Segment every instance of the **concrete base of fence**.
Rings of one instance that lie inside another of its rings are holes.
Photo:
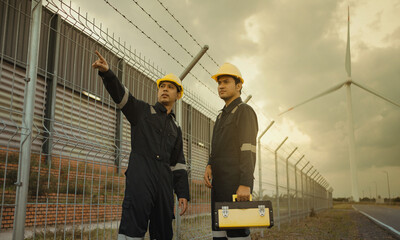
[[[121,221],[111,221],[109,222],[105,222],[88,224],[84,224],[66,225],[64,230],[67,231],[75,229],[76,230],[80,230],[85,229],[85,231],[89,231],[99,229],[97,230],[102,231],[102,229],[118,229],[120,222]],[[36,227],[36,229],[33,227],[29,227],[25,228],[25,238],[32,238],[36,232],[44,231],[44,227],[42,226],[40,227]],[[12,240],[13,231],[14,230],[10,229],[9,230],[3,231],[0,232],[0,239],[3,240]],[[56,229],[54,226],[48,226],[45,231],[49,233],[48,234],[49,238],[52,238]]]
[[[96,223],[103,224],[108,221],[119,220],[121,215],[121,206],[117,205],[77,204],[78,205],[56,204],[42,204],[38,205],[34,204],[27,204],[27,212],[25,226],[28,227],[37,225],[37,228],[44,228],[45,224],[47,227],[70,225],[81,225],[82,221],[84,224],[91,223]],[[14,207],[4,207],[2,226],[2,230],[13,228],[14,215]]]

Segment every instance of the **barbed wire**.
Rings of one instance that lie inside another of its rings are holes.
[[[174,57],[164,48],[156,41],[150,37],[147,33],[143,31],[140,27],[133,23],[133,21],[129,19],[120,11],[107,0],[104,0],[105,2],[137,29],[150,40],[169,56],[183,68],[185,68],[185,67],[179,60]],[[140,6],[136,0],[131,0],[139,7],[161,28],[172,38],[173,38],[178,45],[183,49],[192,57],[194,56],[177,40],[164,28],[159,24],[158,24],[157,20],[152,17],[145,9]],[[256,108],[256,112],[261,113],[261,114],[264,119],[265,124],[269,124],[267,123],[271,121],[271,118],[266,116],[264,112],[253,100],[250,100],[251,104]],[[214,90],[213,90],[207,85],[198,79],[199,78],[192,73],[188,73],[192,76],[200,83],[208,89],[212,94],[217,95]],[[249,95],[244,91],[243,90],[243,95]],[[211,117],[215,114],[206,114]],[[205,70],[211,75],[206,69],[202,66],[204,70]],[[277,131],[280,132],[280,130],[278,127]],[[160,4],[162,4],[161,1]]]
[[[125,14],[124,14],[107,0],[104,0],[104,2],[110,6],[112,8],[120,15],[125,19],[138,30],[145,36],[155,44],[163,51],[169,56],[177,63],[182,67],[185,68],[185,67],[183,64],[164,48],[154,40],[145,32],[139,27],[135,24],[134,24],[132,20],[128,19]]]
[[[104,31],[100,22],[100,26],[96,25],[95,20],[96,19],[90,20],[87,12],[85,16],[80,12],[80,8],[76,9],[72,8],[72,2],[66,3],[62,0],[55,1],[53,0],[44,1],[43,6],[55,14],[60,15],[63,20],[93,39],[104,47],[129,63],[151,79],[157,78],[165,74],[163,70],[149,61],[144,58],[142,58],[140,53],[132,52],[131,48],[126,48],[125,43],[123,44],[112,35],[112,37],[108,32],[108,28]]]
[[[159,0],[157,0],[158,2],[171,17],[176,21],[189,36],[197,45],[201,47],[200,43],[194,38],[192,34],[189,33],[189,32],[180,22],[168,9],[169,8],[165,7],[163,3]],[[214,62],[217,67],[219,67],[219,65],[207,52],[206,54],[210,60]]]
[[[135,60],[139,59],[144,64],[148,66],[140,70],[145,71],[149,73],[153,79],[161,74],[165,74],[149,62],[137,55],[135,50],[134,54],[130,49],[126,49],[125,44],[121,45],[120,41],[115,39],[113,34],[112,37],[108,34],[108,29],[105,33],[100,26],[100,29],[94,24],[94,18],[92,23],[87,17],[81,15],[80,10],[76,11],[70,5],[66,5],[63,1],[60,2],[61,6],[57,6],[52,0],[49,0],[44,6],[51,11],[61,15],[73,26],[85,33],[102,44],[105,44],[105,48],[111,44],[120,44],[117,46],[112,46],[108,48],[113,52],[115,51],[117,55],[121,55],[131,58],[133,53]],[[217,111],[204,101],[194,92],[189,93],[188,91],[186,102],[196,105],[208,117],[215,118]],[[265,120],[270,122],[271,118],[266,116],[263,110],[251,99],[250,101],[255,107],[257,113],[261,113]],[[215,90],[211,90],[207,85],[206,87],[216,96]],[[276,131],[280,132],[280,128],[275,125]],[[126,55],[125,51],[127,51],[131,54]],[[191,74],[201,83],[195,75]],[[272,134],[276,137],[278,134]],[[243,94],[248,95],[245,91]],[[303,162],[299,165],[306,164]],[[111,37],[111,41],[107,39]],[[67,6],[67,9],[62,8]],[[283,150],[286,145],[281,149]],[[107,36],[103,36],[104,33]],[[129,62],[133,62],[128,60],[127,60]],[[292,143],[291,146],[293,150]]]
[[[103,0],[111,7],[144,35],[161,49],[181,66],[185,68],[183,64],[181,63],[174,57],[164,48],[148,35],[138,26],[135,24],[113,5],[107,0]],[[162,26],[158,22],[155,18],[142,7],[136,0],[131,0],[145,13],[166,33],[189,55],[193,58],[194,57],[185,47]],[[200,44],[179,21],[163,4],[160,0],[157,0],[160,4],[175,20],[200,47],[202,46]],[[191,75],[199,82],[209,90],[212,94],[216,95],[215,91],[213,90],[207,85],[198,79],[193,73],[188,73]],[[252,104],[259,110],[266,120],[268,119],[254,101],[251,100]],[[212,75],[201,63],[197,63],[210,75]],[[247,92],[243,90],[243,94],[248,96]],[[218,65],[218,64],[214,61]]]
[[[184,50],[187,54],[193,58],[194,58],[193,54],[190,53],[172,34],[167,31],[169,30],[166,29],[161,25],[159,23],[156,19],[141,6],[136,0],[132,0],[137,6],[153,20],[157,25],[160,28],[169,36]],[[210,75],[212,75],[199,61],[198,65],[199,65]]]
[[[131,20],[117,8],[113,5],[107,0],[104,0],[104,2],[112,8],[120,15],[126,20],[139,31],[157,46],[170,57],[179,65],[184,69],[185,69],[185,66],[169,52],[153,39],[145,32]],[[192,73],[190,71],[189,74],[193,77],[201,84],[209,90],[212,94],[216,95],[216,93],[207,85],[198,79],[199,78]]]
[[[111,36],[108,30],[102,30],[102,25],[100,22],[100,27],[95,24],[95,19],[90,20],[86,12],[86,16],[80,12],[80,7],[76,11],[72,6],[70,1],[67,5],[63,0],[58,0],[57,3],[52,0],[45,1],[43,6],[55,14],[59,14],[63,20],[84,33],[85,34],[96,41],[106,49],[125,61],[149,78],[155,80],[166,74],[164,70],[161,69],[148,59],[136,52],[136,49],[132,50],[131,46],[127,47],[125,42],[121,43],[120,39],[116,39],[113,32]],[[184,99],[192,104],[198,110],[202,112],[204,111],[206,116],[213,117],[218,111],[211,106],[205,99],[206,98],[195,97],[194,92],[189,89],[186,89]]]

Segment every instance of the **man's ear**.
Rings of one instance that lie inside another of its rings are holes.
[[[236,88],[239,92],[242,88],[242,83],[241,82],[237,84],[236,83]]]
[[[181,96],[182,92],[180,91],[178,92],[177,93],[177,100],[181,98]]]

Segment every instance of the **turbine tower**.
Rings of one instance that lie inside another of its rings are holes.
[[[349,149],[349,156],[351,179],[352,193],[352,197],[355,202],[359,201],[358,185],[357,174],[356,153],[355,148],[355,142],[353,120],[353,115],[351,93],[351,85],[353,84],[358,87],[388,102],[400,107],[400,104],[396,103],[395,102],[360,84],[352,80],[351,71],[350,39],[350,34],[349,7],[348,10],[348,21],[347,44],[345,60],[345,68],[347,73],[348,79],[345,81],[328,89],[325,91],[309,99],[298,104],[279,114],[279,116],[300,106],[305,104],[318,98],[326,95],[340,89],[341,87],[346,86],[347,98],[347,113]]]

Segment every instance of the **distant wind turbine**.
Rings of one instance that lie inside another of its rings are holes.
[[[283,114],[309,102],[333,92],[340,89],[341,87],[346,86],[347,94],[347,105],[348,127],[349,149],[350,166],[352,185],[352,196],[354,201],[358,202],[359,200],[358,188],[357,173],[356,159],[355,150],[355,142],[353,122],[352,100],[351,97],[351,90],[350,86],[353,84],[362,89],[396,106],[400,107],[400,104],[393,101],[358,83],[352,80],[351,75],[351,68],[350,45],[350,39],[349,8],[348,10],[348,25],[347,44],[345,60],[345,68],[347,73],[348,79],[345,81],[328,89],[325,91],[309,99],[294,106],[283,112],[278,115],[279,116]]]

